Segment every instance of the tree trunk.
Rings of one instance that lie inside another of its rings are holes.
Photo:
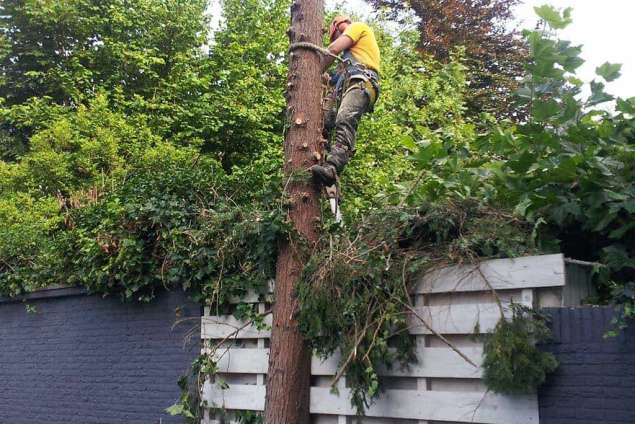
[[[311,352],[304,343],[295,318],[298,306],[294,288],[303,267],[301,245],[285,242],[280,248],[277,266],[269,366],[266,391],[265,424],[306,424],[310,422],[309,407]],[[290,52],[287,94],[287,117],[290,126],[284,143],[285,155],[286,196],[290,199],[289,217],[298,233],[310,243],[316,243],[318,236],[319,212],[319,190],[311,183],[308,168],[316,163],[320,149],[322,125],[320,65],[320,58],[314,51],[298,49]],[[291,43],[307,41],[318,45],[322,45],[323,0],[295,0],[291,8],[291,27],[288,33]]]

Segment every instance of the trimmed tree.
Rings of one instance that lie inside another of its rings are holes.
[[[302,424],[310,422],[309,407],[311,350],[305,345],[296,320],[298,304],[294,289],[302,271],[305,242],[313,245],[318,239],[317,224],[319,220],[319,190],[311,183],[307,170],[314,162],[320,147],[322,124],[320,70],[320,57],[310,50],[295,50],[290,53],[287,92],[287,118],[290,126],[284,142],[285,158],[285,194],[290,202],[289,218],[300,240],[289,239],[280,246],[277,267],[269,368],[266,392],[266,402],[264,422],[270,424],[287,423]],[[291,26],[288,32],[291,43],[302,42],[321,43],[323,16],[323,0],[295,0],[291,7]]]

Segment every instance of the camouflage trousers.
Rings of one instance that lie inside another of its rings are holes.
[[[335,166],[338,174],[340,174],[353,155],[355,150],[355,144],[357,129],[361,118],[365,113],[369,111],[371,99],[366,89],[365,83],[360,80],[353,80],[346,91],[342,98],[333,123],[333,119],[331,117],[331,123],[325,126],[335,128],[335,144],[330,147],[330,151],[327,157],[326,162]]]

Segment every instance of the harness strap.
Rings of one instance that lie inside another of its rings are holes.
[[[344,69],[336,87],[336,92],[343,97],[346,93],[352,89],[359,88],[364,90],[370,99],[369,111],[372,112],[374,108],[374,105],[380,94],[379,77],[378,73],[355,59],[349,48],[343,52],[344,64]],[[361,80],[361,84],[350,84],[355,80]]]

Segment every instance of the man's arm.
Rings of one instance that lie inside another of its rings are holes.
[[[334,42],[330,44],[328,48],[329,52],[336,56],[343,51],[353,46],[354,44],[353,40],[347,35],[344,35],[337,38]],[[325,72],[335,59],[331,56],[326,56],[326,55],[322,57],[322,72]]]

